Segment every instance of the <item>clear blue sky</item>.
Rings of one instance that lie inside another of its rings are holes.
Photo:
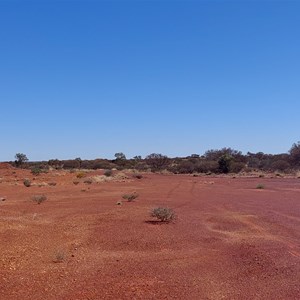
[[[293,143],[300,139],[300,1],[78,1],[0,1],[0,118],[1,138],[0,161],[13,160],[16,152],[24,152],[30,160],[66,159],[78,157],[90,159],[100,157],[113,158],[115,152],[123,152],[129,157],[157,152],[171,156],[184,156],[214,148],[230,147],[243,151],[274,153],[287,152]]]

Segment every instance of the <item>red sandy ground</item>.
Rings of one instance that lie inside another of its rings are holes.
[[[26,188],[23,184],[24,177],[33,178],[29,171],[1,168],[0,173],[0,197],[7,197],[0,204],[0,299],[40,300],[61,299],[212,299],[300,299],[300,179],[268,178],[219,178],[147,174],[141,179],[132,179],[128,181],[73,185],[76,174],[55,171],[37,176],[33,182],[56,182],[57,186],[33,187]],[[149,215],[149,211],[155,206],[167,206],[174,209],[178,217],[173,224],[157,224]],[[139,197],[133,202],[123,201],[123,205],[116,205],[117,201],[122,200],[122,194],[137,191]],[[39,205],[30,199],[35,194],[45,194],[49,198]],[[64,256],[61,263],[54,262],[60,254]],[[264,184],[266,189],[255,189],[258,183]]]

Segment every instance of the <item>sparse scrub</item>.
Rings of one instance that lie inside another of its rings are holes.
[[[132,194],[125,194],[121,197],[124,199],[128,201],[129,202],[131,202],[138,197],[138,194],[134,193],[130,193]]]
[[[169,159],[167,156],[157,153],[153,153],[146,156],[145,161],[151,168],[152,171],[158,171],[163,169],[167,167],[169,163]]]
[[[175,219],[175,215],[174,211],[170,208],[166,207],[159,207],[152,209],[152,210],[150,214],[153,217],[157,218],[159,221],[168,223]]]
[[[44,195],[34,195],[33,197],[32,195],[32,200],[35,202],[37,202],[37,204],[40,204],[46,200],[47,200],[47,197]]]
[[[256,189],[263,189],[266,187],[262,184],[258,184],[256,187]]]
[[[49,182],[48,185],[51,186],[56,186],[58,184],[55,182]]]
[[[28,179],[24,179],[23,184],[25,185],[23,186],[30,187],[31,185],[31,181]]]
[[[79,181],[78,180],[74,180],[73,183],[74,185],[78,185],[79,183]]]

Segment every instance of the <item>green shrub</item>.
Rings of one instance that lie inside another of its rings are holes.
[[[152,210],[150,214],[153,217],[157,218],[159,221],[164,222],[170,222],[175,219],[175,215],[174,211],[170,208],[166,207],[159,207],[152,209]]]
[[[219,167],[219,169],[221,172],[226,174],[227,173],[230,171],[230,166],[232,161],[232,157],[230,155],[226,154],[225,154],[221,156],[218,161]]]
[[[36,176],[37,175],[38,175],[44,171],[42,169],[38,167],[33,167],[35,168],[31,169],[31,173]]]

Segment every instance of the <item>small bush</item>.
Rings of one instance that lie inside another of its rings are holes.
[[[126,201],[131,202],[138,197],[138,194],[134,193],[130,194],[124,194],[122,197],[122,198],[128,200]]]
[[[23,186],[30,187],[31,185],[31,181],[28,179],[24,179],[23,184],[25,185]]]
[[[40,204],[48,198],[44,195],[34,195],[33,197],[32,195],[32,200],[36,202],[38,203],[36,204]]]
[[[266,187],[262,184],[258,184],[256,187],[256,189],[263,189]]]
[[[34,167],[31,171],[32,174],[36,176],[37,175],[38,175],[44,171],[42,169],[38,167]]]
[[[142,174],[136,173],[135,174],[134,172],[133,177],[139,179],[143,178]]]
[[[81,172],[77,173],[76,177],[78,178],[82,178],[86,175],[85,174],[84,172]]]
[[[78,180],[74,180],[73,183],[74,185],[78,185],[79,183],[79,181]]]
[[[59,250],[59,251],[56,252],[54,256],[53,262],[58,263],[62,263],[65,259],[65,255],[64,251]]]
[[[174,211],[170,208],[164,207],[158,207],[151,210],[151,216],[157,218],[159,221],[164,222],[170,222],[175,219],[175,215]]]
[[[58,184],[55,182],[49,182],[48,185],[51,186],[56,186]]]
[[[104,171],[104,175],[108,177],[110,177],[112,174],[112,170],[108,169]]]

